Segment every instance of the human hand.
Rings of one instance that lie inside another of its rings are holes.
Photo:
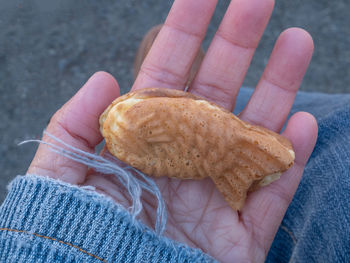
[[[155,179],[167,204],[168,216],[166,236],[173,239],[201,249],[221,262],[264,261],[285,212],[297,188],[305,165],[314,147],[317,135],[317,125],[315,119],[308,113],[301,112],[292,115],[282,135],[292,141],[296,156],[294,166],[282,175],[281,179],[264,188],[250,194],[242,211],[238,213],[231,209],[209,179],[199,181],[162,178]],[[261,36],[270,17],[273,7],[273,0],[233,0],[230,5],[204,59],[197,75],[191,84],[190,91],[216,103],[230,110],[234,108],[236,96],[241,85]],[[216,0],[176,0],[163,27],[144,62],[132,89],[151,87],[162,87],[184,90],[192,63],[200,47],[216,4]],[[278,133],[285,123],[297,91],[307,68],[313,52],[313,42],[308,33],[300,29],[292,28],[282,33],[278,39],[270,59],[253,95],[240,116],[243,120],[266,127]],[[106,73],[101,72],[93,75],[80,91],[56,113],[50,122],[47,131],[64,141],[85,151],[94,152],[95,147],[102,139],[99,130],[98,118],[103,111],[119,94],[118,84],[112,76]],[[128,202],[115,177],[93,173],[85,166],[51,152],[41,144],[27,173],[45,175],[78,185],[90,185],[121,203]],[[143,197],[144,211],[140,217],[142,221],[151,226],[156,214],[152,198],[146,195]],[[44,141],[51,141],[48,137],[44,135]]]

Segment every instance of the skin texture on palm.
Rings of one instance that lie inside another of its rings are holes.
[[[210,180],[196,181],[184,181],[166,178],[155,178],[167,204],[168,212],[168,220],[166,236],[202,250],[222,262],[244,261],[263,262],[285,212],[297,188],[305,165],[313,149],[317,136],[317,125],[315,120],[310,114],[301,112],[291,117],[282,135],[286,137],[292,142],[296,157],[294,166],[283,175],[281,179],[262,189],[249,195],[245,206],[240,213],[234,212],[227,204]],[[230,5],[199,69],[190,87],[190,91],[218,104],[229,110],[233,109],[236,96],[241,85],[257,45],[272,12],[273,0],[233,0]],[[197,54],[216,5],[216,0],[176,0],[165,22],[143,64],[132,88],[133,90],[152,86],[180,89],[185,89],[192,64]],[[311,37],[304,30],[293,28],[283,32],[278,39],[265,70],[247,106],[240,114],[240,118],[253,124],[258,124],[277,132],[283,127],[313,52],[313,43]],[[102,139],[99,129],[98,118],[103,111],[119,94],[118,83],[109,73],[100,72],[93,75],[80,91],[54,115],[47,127],[47,131],[64,141],[85,151],[93,152],[95,147]],[[41,144],[27,173],[49,176],[74,184],[95,186],[98,190],[110,196],[120,203],[125,204],[128,200],[120,186],[113,177],[97,174],[92,171],[88,171],[87,167],[53,153]],[[153,199],[146,192],[143,197],[144,210],[139,218],[151,227],[156,215]],[[45,135],[43,140],[50,141]]]

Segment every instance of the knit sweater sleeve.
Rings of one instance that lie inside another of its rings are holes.
[[[215,262],[212,258],[200,251],[166,238],[157,236],[153,231],[138,221],[134,220],[127,211],[112,201],[92,190],[81,188],[58,181],[38,176],[29,175],[16,177],[9,186],[9,194],[0,208],[0,262]]]

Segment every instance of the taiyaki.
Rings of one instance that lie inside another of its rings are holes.
[[[231,112],[205,99],[187,92],[162,88],[149,88],[134,91],[120,97],[113,101],[100,117],[100,129],[110,153],[122,161],[150,176],[160,177],[165,176],[182,179],[193,179],[198,180],[210,177],[229,205],[235,210],[241,210],[249,192],[271,183],[279,178],[281,174],[293,165],[295,156],[292,146],[289,140],[278,134],[259,126],[252,125],[241,120]]]

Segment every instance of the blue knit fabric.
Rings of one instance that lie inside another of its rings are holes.
[[[92,190],[80,188],[47,178],[36,176],[19,176],[9,185],[9,194],[0,208],[0,262],[149,262],[215,262],[212,258],[196,249],[192,249],[184,245],[156,235],[153,231],[138,221],[133,220],[131,216],[126,210],[107,198],[98,194]]]

